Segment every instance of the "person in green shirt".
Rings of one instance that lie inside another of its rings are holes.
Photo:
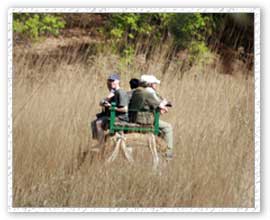
[[[154,124],[154,117],[151,111],[158,108],[160,109],[161,114],[168,113],[168,108],[167,106],[171,104],[165,99],[158,95],[156,91],[157,87],[160,82],[155,76],[151,75],[142,75],[140,82],[140,87],[133,91],[132,97],[131,97],[129,105],[129,118],[130,122],[142,124]],[[164,134],[164,138],[166,142],[168,147],[166,154],[168,159],[172,159],[173,155],[173,129],[171,124],[166,122],[162,120],[159,120],[159,127],[160,131]]]

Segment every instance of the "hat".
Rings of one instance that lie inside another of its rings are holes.
[[[108,78],[108,80],[120,80],[120,78],[118,74],[112,73],[114,74],[111,74]]]
[[[141,76],[141,80],[142,82],[151,83],[155,83],[160,84],[160,80],[159,80],[153,75],[143,75]]]

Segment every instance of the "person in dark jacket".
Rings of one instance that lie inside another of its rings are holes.
[[[135,90],[136,89],[138,88],[140,84],[140,80],[136,78],[132,78],[129,82],[130,88],[131,90],[127,92],[129,100],[129,102],[131,98],[133,93]]]
[[[151,111],[155,109],[159,108],[161,114],[167,113],[168,109],[167,106],[171,104],[165,99],[156,93],[157,85],[161,83],[155,76],[151,75],[142,75],[140,82],[141,86],[134,91],[129,104],[129,118],[130,122],[142,124],[154,124],[154,117]],[[160,131],[164,134],[165,141],[167,142],[167,150],[166,155],[168,159],[172,159],[173,155],[173,130],[172,125],[162,120],[159,120],[159,127]]]

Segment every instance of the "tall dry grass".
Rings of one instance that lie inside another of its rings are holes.
[[[245,78],[241,73],[242,68],[232,76],[221,74],[218,65],[195,65],[181,80],[177,62],[173,62],[165,74],[161,73],[162,65],[165,61],[164,53],[157,53],[146,66],[143,56],[137,56],[133,65],[124,65],[118,57],[104,53],[90,57],[86,63],[75,62],[69,65],[64,55],[58,59],[51,59],[50,55],[40,57],[33,63],[29,56],[17,55],[14,60],[13,95],[13,207],[20,207],[253,207],[254,201],[254,77]],[[172,123],[174,131],[174,149],[175,157],[158,175],[146,167],[142,161],[134,166],[128,165],[126,161],[115,161],[108,167],[98,160],[92,161],[89,155],[82,162],[82,155],[93,142],[90,135],[89,124],[99,110],[98,101],[107,93],[105,83],[107,74],[116,70],[121,71],[122,87],[127,90],[130,77],[139,77],[143,71],[153,73],[161,80],[160,93],[172,101],[174,106],[167,115],[162,116],[164,120]],[[77,53],[71,56],[82,56]],[[15,55],[19,52],[15,50]]]

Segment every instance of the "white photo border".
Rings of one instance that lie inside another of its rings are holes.
[[[8,173],[8,211],[11,212],[260,212],[260,133],[260,8],[10,8],[8,11],[8,37],[7,41],[8,55],[8,133]],[[255,165],[254,174],[254,182],[255,186],[254,195],[254,208],[182,208],[178,207],[172,208],[155,207],[149,208],[135,208],[131,207],[121,208],[46,208],[14,208],[12,205],[12,139],[12,82],[13,68],[12,63],[13,39],[12,35],[13,13],[21,13],[27,12],[30,13],[132,13],[162,13],[194,13],[198,12],[205,13],[254,13],[254,51],[255,57],[254,68],[255,90],[255,101],[254,105],[255,111],[255,130],[254,134],[255,152],[254,167]]]

